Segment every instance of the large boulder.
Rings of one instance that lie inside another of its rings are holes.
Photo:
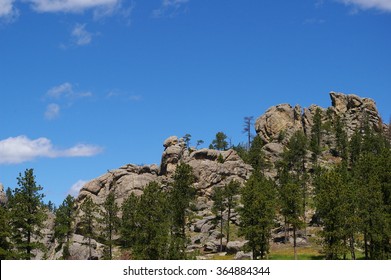
[[[265,114],[258,118],[255,124],[255,128],[257,133],[265,143],[269,143],[279,139],[283,141],[290,138],[290,137],[295,131],[303,129],[302,122],[302,108],[298,105],[294,107],[288,104],[282,104],[280,105],[274,106],[267,110]]]
[[[133,192],[137,195],[141,195],[145,186],[158,179],[159,169],[157,165],[140,166],[129,164],[111,171],[85,184],[82,188],[77,199],[80,204],[88,195],[92,198],[94,202],[100,205],[104,202],[108,194],[113,191],[115,195],[118,204],[121,205],[126,198]]]

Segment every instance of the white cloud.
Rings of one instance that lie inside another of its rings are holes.
[[[66,82],[62,84],[54,87],[48,90],[46,95],[51,98],[56,99],[64,98],[71,99],[76,99],[80,98],[91,97],[93,93],[89,92],[76,92],[73,87],[74,86],[70,83]]]
[[[152,12],[153,17],[157,17],[157,18],[165,16],[169,16],[170,17],[174,16],[179,13],[182,6],[190,1],[191,0],[162,0],[162,2],[160,8],[156,9]]]
[[[78,13],[93,9],[112,10],[116,6],[120,4],[121,0],[27,0],[32,3],[33,9],[39,12],[65,12]]]
[[[45,113],[45,118],[49,120],[52,120],[58,117],[60,113],[60,106],[57,104],[53,103],[48,105],[46,110]]]
[[[73,43],[78,46],[81,46],[90,44],[92,40],[93,34],[87,31],[85,27],[86,27],[86,24],[76,24],[74,28],[71,33]]]
[[[370,9],[375,9],[387,12],[391,12],[391,0],[337,0],[347,5],[352,5],[360,9],[365,9],[363,10]]]
[[[37,158],[45,157],[48,158],[71,157],[88,157],[96,155],[102,152],[102,148],[94,145],[90,145],[80,144],[68,149],[59,149],[55,148],[49,139],[43,137],[34,140],[22,135],[23,136],[12,137],[0,141],[0,164],[17,164],[33,160]]]
[[[19,12],[14,6],[14,4],[15,0],[0,0],[0,19],[4,20],[6,22],[11,22],[17,18],[19,14]]]
[[[74,197],[77,197],[81,189],[87,182],[88,181],[80,180],[78,181],[74,184],[73,184],[68,193],[69,194]]]

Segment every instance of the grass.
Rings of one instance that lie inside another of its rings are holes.
[[[297,247],[297,252],[298,260],[320,260],[324,259],[324,255],[321,254],[319,248],[309,247],[299,247],[298,249]],[[279,248],[274,247],[271,251],[269,258],[271,260],[294,260],[294,254],[293,247],[291,246],[283,246]]]

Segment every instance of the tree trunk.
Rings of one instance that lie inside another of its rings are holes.
[[[367,260],[369,259],[368,248],[368,238],[366,230],[364,233],[364,245],[365,255],[365,259]]]
[[[293,226],[293,230],[294,244],[294,259],[296,260],[298,259],[297,254],[297,249],[296,234],[296,226]]]
[[[26,259],[29,260],[31,259],[31,233],[32,232],[28,231],[27,236],[27,249],[26,247],[27,254]]]
[[[93,259],[92,258],[92,252],[91,241],[91,237],[88,237],[89,249],[89,260]]]
[[[223,213],[221,210],[220,216],[221,214],[220,219],[220,252],[223,252],[223,246],[222,242],[223,236]]]
[[[350,239],[350,248],[352,260],[356,260],[355,247],[354,245],[355,241],[353,234]]]
[[[284,229],[285,237],[284,244],[288,243],[289,240],[287,239],[289,238],[288,235],[288,226],[290,225],[288,225],[286,217],[285,218],[284,224],[285,222]]]
[[[230,237],[230,223],[231,211],[231,207],[228,207],[227,225],[227,235],[226,237],[227,241],[227,245],[228,244]]]

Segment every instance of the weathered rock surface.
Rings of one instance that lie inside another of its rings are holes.
[[[0,183],[0,205],[4,205],[6,202],[6,195],[5,193],[3,184]]]
[[[255,124],[255,128],[258,134],[265,143],[269,143],[277,140],[280,138],[289,139],[294,132],[298,130],[303,130],[302,121],[302,108],[298,105],[294,107],[288,104],[282,104],[280,105],[274,106],[267,110],[265,114],[258,118]]]
[[[314,124],[314,117],[318,109],[320,110],[323,127],[322,136],[322,146],[332,148],[336,141],[334,132],[326,126],[333,124],[338,116],[345,126],[348,137],[351,137],[355,131],[361,127],[367,119],[369,124],[376,132],[385,131],[389,128],[383,123],[376,106],[375,101],[369,98],[361,98],[356,95],[346,95],[341,93],[331,92],[330,95],[332,106],[326,109],[315,105],[303,109],[299,106],[292,107],[291,105],[285,104],[274,106],[267,110],[266,113],[257,119],[255,126],[257,133],[266,144],[263,148],[266,160],[273,166],[282,157],[280,157],[290,138],[296,131],[303,131],[309,140],[311,136],[312,128]],[[269,176],[274,177],[277,171],[271,168],[268,172]],[[321,157],[320,161],[326,162]],[[339,160],[335,158],[334,162]]]
[[[348,135],[351,136],[354,132],[367,118],[371,126],[377,131],[384,129],[384,125],[378,112],[375,101],[369,98],[361,98],[356,95],[346,95],[341,93],[331,92],[330,95],[332,106],[327,109],[320,108],[319,106],[313,105],[308,108],[303,109],[299,106],[292,107],[291,105],[285,104],[274,106],[267,110],[266,113],[257,119],[255,126],[257,133],[265,143],[279,142],[285,145],[294,132],[300,130],[305,132],[308,137],[310,134],[314,116],[317,108],[321,109],[323,121],[332,121],[332,117],[339,116],[345,124],[347,128]]]
[[[126,198],[133,192],[137,195],[141,195],[145,186],[154,181],[158,180],[159,169],[157,165],[140,166],[128,164],[103,175],[87,183],[81,190],[77,199],[78,202],[82,202],[87,196],[91,196],[94,202],[100,205],[103,203],[110,191],[114,191],[117,202],[121,205]]]

